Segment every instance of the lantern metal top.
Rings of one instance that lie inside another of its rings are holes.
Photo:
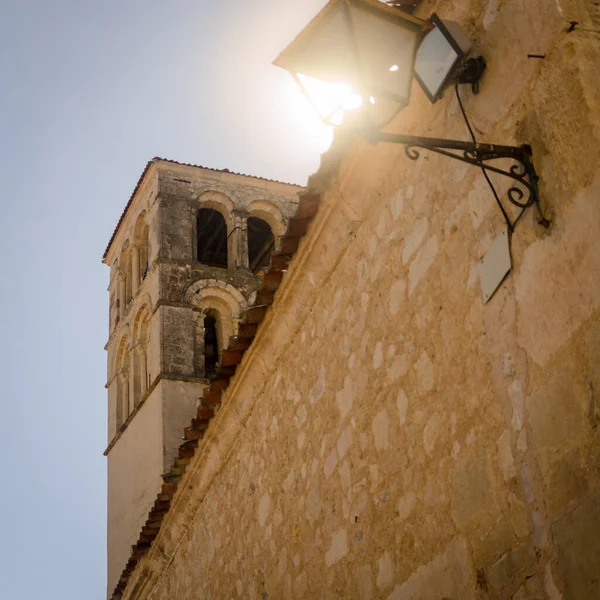
[[[405,105],[408,101],[416,50],[424,34],[433,27],[430,23],[376,0],[331,0],[272,63],[287,70],[296,78],[298,74],[329,83],[346,83],[363,97],[385,98]]]

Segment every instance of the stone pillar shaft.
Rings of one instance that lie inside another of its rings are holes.
[[[234,210],[232,214],[232,228],[229,239],[228,248],[228,265],[229,269],[249,269],[247,226],[248,213],[243,210]]]
[[[148,389],[149,385],[147,373],[147,345],[140,346],[140,350],[138,358],[140,362],[139,364],[140,372],[141,394],[142,396]]]
[[[123,319],[125,314],[126,301],[125,297],[126,293],[126,284],[124,279],[122,275],[119,278],[118,286],[119,306],[119,313],[120,319]]]
[[[137,293],[140,283],[140,249],[138,245],[133,248],[132,265],[132,276],[133,274],[132,284],[133,296]]]

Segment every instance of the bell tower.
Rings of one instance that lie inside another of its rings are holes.
[[[110,267],[108,360],[108,446],[105,452],[108,460],[108,594],[113,590],[162,485],[161,475],[170,469],[180,444],[184,427],[188,426],[229,337],[236,334],[240,318],[257,291],[262,267],[266,266],[297,205],[299,186],[156,158],[147,164],[117,225],[102,260]]]

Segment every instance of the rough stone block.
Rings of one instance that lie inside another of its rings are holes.
[[[552,530],[558,551],[559,559],[564,576],[564,600],[597,600],[600,596],[600,492],[584,501],[574,510],[560,519],[552,526]]]
[[[532,545],[530,541],[527,541],[507,552],[495,563],[487,570],[487,578],[491,586],[496,590],[501,590],[516,579],[520,575],[527,570],[531,561],[532,553]]]
[[[452,511],[453,519],[459,527],[466,527],[474,521],[478,521],[494,502],[494,495],[492,489],[492,482],[490,462],[488,457],[484,455],[469,458],[457,467],[452,482]]]

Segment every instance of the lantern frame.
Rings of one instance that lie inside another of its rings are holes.
[[[355,93],[362,98],[363,106],[368,105],[368,99],[374,97],[379,101],[387,103],[394,102],[393,115],[387,117],[384,122],[378,124],[379,129],[384,126],[410,101],[411,86],[417,49],[426,32],[434,28],[430,22],[411,15],[377,0],[331,0],[321,10],[280,54],[272,63],[276,66],[281,67],[290,73],[321,119],[327,125],[340,125],[332,120],[333,116],[343,109],[342,105],[338,106],[325,115],[317,105],[299,76],[303,75],[310,78],[319,79],[313,73],[296,68],[298,57],[310,42],[311,38],[316,39],[319,33],[342,11],[346,23],[348,39],[346,41],[353,55],[349,62],[353,74],[350,81],[343,78],[320,79],[329,83],[345,83],[350,85]],[[365,71],[365,61],[360,57],[359,42],[352,17],[352,10],[360,11],[384,20],[408,31],[415,36],[408,59],[409,67],[406,71],[406,90],[403,96],[383,87],[378,87]]]

